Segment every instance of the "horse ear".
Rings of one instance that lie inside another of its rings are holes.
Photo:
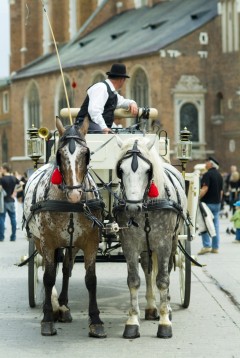
[[[123,142],[119,136],[115,136],[115,137],[117,141],[118,146],[121,148],[122,148]]]
[[[60,136],[62,136],[65,131],[65,129],[59,117],[57,115],[56,118],[56,126],[58,130]]]
[[[157,136],[151,136],[151,138],[147,138],[147,143],[146,144],[149,151],[153,146],[155,143]]]
[[[80,132],[85,136],[87,134],[89,126],[89,119],[87,115],[84,119],[82,126],[80,128]]]

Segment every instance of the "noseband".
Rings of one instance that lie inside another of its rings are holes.
[[[135,140],[132,150],[127,151],[126,153],[117,164],[116,171],[118,178],[121,179],[121,184],[123,189],[124,189],[122,181],[122,174],[121,165],[123,162],[125,160],[132,157],[132,160],[131,167],[134,173],[138,168],[138,158],[140,158],[146,162],[150,167],[148,175],[148,183],[145,192],[143,196],[143,199],[139,200],[132,200],[124,199],[124,202],[127,203],[133,204],[142,203],[144,200],[145,194],[148,190],[153,174],[153,168],[152,163],[148,159],[144,157],[138,148],[137,149],[138,140]]]
[[[74,186],[66,185],[65,182],[63,174],[61,171],[61,155],[60,150],[66,146],[67,144],[69,147],[69,151],[72,155],[75,152],[76,148],[76,143],[80,144],[83,147],[87,148],[86,159],[86,167],[89,163],[90,159],[90,151],[86,144],[86,142],[84,138],[80,138],[82,137],[77,133],[75,128],[71,127],[69,133],[70,134],[63,135],[60,139],[59,146],[56,155],[56,160],[57,166],[58,166],[63,178],[63,183],[59,185],[59,188],[64,191],[66,190],[81,189],[83,188],[83,184],[76,185]],[[84,178],[87,172],[86,170]]]

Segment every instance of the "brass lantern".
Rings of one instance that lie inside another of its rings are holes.
[[[31,158],[34,163],[34,169],[37,169],[37,167],[39,159],[43,154],[43,147],[42,140],[39,136],[38,134],[38,130],[33,124],[31,128],[27,130],[28,136],[29,134],[29,139],[27,139],[27,155]]]
[[[191,132],[187,130],[186,126],[181,132],[180,130],[180,140],[177,144],[177,158],[181,161],[182,167],[182,174],[185,178],[186,166],[187,162],[191,159],[192,153],[192,143],[189,139],[191,135]]]

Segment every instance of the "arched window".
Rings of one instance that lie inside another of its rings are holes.
[[[104,81],[106,78],[102,73],[98,73],[100,74],[97,74],[94,78],[92,82],[92,85],[96,83]]]
[[[64,78],[66,89],[68,97],[69,104],[70,108],[73,107],[74,107],[74,91],[71,85],[71,83],[68,77],[65,74]],[[62,108],[66,108],[68,107],[66,97],[63,83],[61,81],[60,91],[59,89],[58,106],[58,113],[60,113],[60,111]],[[63,125],[69,125],[69,119],[67,118],[62,118]]]
[[[8,162],[8,140],[5,132],[4,131],[2,138],[2,162]]]
[[[216,99],[215,114],[218,115],[223,113],[223,95],[220,91],[219,93],[217,93]]]
[[[145,107],[149,105],[149,89],[147,77],[145,73],[142,69],[138,69],[133,76],[131,83],[131,98],[135,100],[137,102],[139,107]]]
[[[40,104],[39,95],[37,87],[35,83],[33,83],[30,88],[28,92],[27,102],[27,106],[28,116],[27,114],[28,122],[28,128],[31,128],[33,124],[36,128],[39,128],[40,126]]]
[[[182,130],[186,127],[191,133],[192,134],[191,139],[192,142],[199,142],[199,130],[198,111],[195,105],[191,103],[186,103],[181,107],[180,114],[180,130]]]

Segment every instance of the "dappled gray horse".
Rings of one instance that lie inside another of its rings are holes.
[[[118,144],[121,149],[116,168],[117,174],[121,181],[121,187],[118,199],[113,211],[115,217],[120,227],[124,227],[120,231],[120,239],[127,264],[128,274],[127,280],[130,292],[130,306],[129,317],[126,323],[123,338],[136,338],[140,336],[139,327],[139,317],[138,290],[140,286],[139,265],[139,256],[146,280],[146,298],[145,319],[159,319],[157,336],[161,338],[170,338],[172,334],[171,311],[169,299],[169,277],[173,264],[173,260],[177,246],[178,236],[187,213],[187,199],[185,193],[185,184],[182,175],[171,165],[164,162],[157,152],[154,145],[155,138],[150,140],[145,137],[137,139],[132,138],[123,142],[117,137]],[[157,308],[155,297],[155,286],[160,294],[160,306]]]
[[[58,320],[64,322],[71,322],[72,318],[68,304],[68,292],[69,278],[75,257],[79,249],[83,249],[86,274],[85,279],[86,286],[89,292],[89,337],[106,337],[103,324],[99,316],[96,295],[96,287],[97,281],[95,271],[95,264],[99,241],[99,226],[101,226],[103,203],[99,198],[96,186],[88,172],[89,152],[85,139],[89,122],[85,120],[81,128],[74,125],[65,129],[58,117],[56,123],[59,134],[59,142],[55,160],[37,170],[28,180],[25,191],[24,214],[28,234],[35,242],[38,252],[43,256],[44,266],[44,275],[43,279],[45,290],[45,298],[43,308],[43,319],[41,323],[41,335],[53,335],[57,333],[54,324],[55,318],[51,298],[52,291],[56,278],[57,256],[58,249],[65,248],[66,252],[63,263],[63,281],[62,290],[59,297]]]

